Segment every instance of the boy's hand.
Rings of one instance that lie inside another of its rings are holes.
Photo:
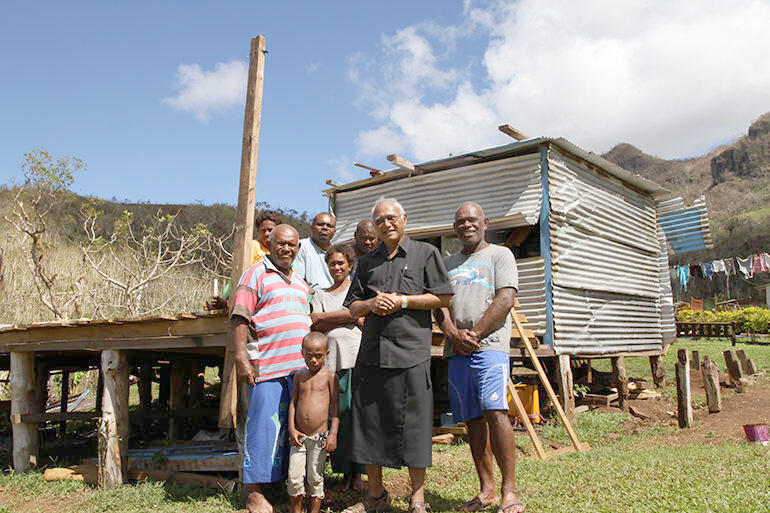
[[[337,439],[336,435],[332,435],[330,434],[327,438],[325,443],[324,446],[324,450],[328,453],[334,452],[336,450],[337,446]]]
[[[304,440],[304,435],[297,430],[290,428],[289,431],[290,441],[291,445],[298,447],[302,446],[303,438]]]

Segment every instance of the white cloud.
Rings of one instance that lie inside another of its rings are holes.
[[[306,74],[311,74],[318,70],[321,66],[322,62],[318,61],[317,62],[313,62],[308,65],[306,69]]]
[[[356,173],[351,159],[344,157],[332,158],[327,161],[328,166],[332,168],[337,175],[339,177],[346,181],[351,181],[362,178],[359,173]]]
[[[629,142],[662,157],[684,157],[698,154],[745,131],[752,120],[770,108],[770,3],[759,0],[710,1],[700,0],[662,1],[566,0],[547,2],[533,0],[476,2],[465,0],[463,24],[445,28],[424,24],[403,28],[384,39],[380,56],[358,56],[351,61],[349,76],[360,88],[362,99],[376,125],[358,134],[357,145],[361,154],[382,156],[394,151],[420,161],[511,141],[497,132],[498,124],[509,123],[532,136],[563,136],[588,149],[602,153],[618,142]],[[463,52],[463,42],[470,34],[487,42],[483,55]]]
[[[227,62],[216,63],[213,71],[203,70],[199,64],[183,64],[179,65],[176,76],[176,87],[179,91],[176,96],[164,98],[163,102],[178,110],[191,113],[201,121],[208,121],[212,115],[225,111],[235,106],[242,105],[245,101],[248,65],[243,61],[234,59]]]

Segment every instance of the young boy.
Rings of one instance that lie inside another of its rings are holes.
[[[307,478],[307,493],[310,497],[309,513],[319,513],[322,500],[324,496],[323,481],[323,471],[327,453],[333,452],[337,446],[337,436],[339,424],[339,384],[335,373],[324,367],[324,361],[328,352],[328,342],[325,334],[313,330],[303,338],[302,352],[307,368],[295,373],[292,399],[289,404],[289,434],[291,446],[289,461],[289,476],[287,486],[290,499],[292,513],[301,513],[303,499],[306,492],[304,482]],[[331,422],[329,426],[329,415],[331,405]]]

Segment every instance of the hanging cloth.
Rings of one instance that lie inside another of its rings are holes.
[[[704,277],[710,280],[711,280],[714,273],[713,267],[713,263],[711,262],[701,264],[701,266]]]
[[[745,258],[735,257],[739,268],[746,278],[753,278],[752,262],[752,258],[750,257]]]
[[[691,277],[704,278],[703,272],[700,264],[690,264],[689,267],[690,275]]]
[[[752,257],[753,264],[752,265],[752,269],[753,273],[764,272],[768,271],[765,265],[764,254],[757,254]]]
[[[725,270],[728,275],[735,275],[736,273],[735,260],[734,258],[729,258],[723,260],[725,266]]]
[[[713,268],[714,273],[721,272],[726,272],[724,261],[720,259],[721,260],[715,260],[712,262]]]
[[[681,265],[676,267],[676,272],[680,282],[681,287],[683,291],[687,291],[690,274],[690,265]]]

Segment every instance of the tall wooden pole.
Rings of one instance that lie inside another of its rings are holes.
[[[234,297],[236,288],[241,276],[250,263],[254,224],[255,190],[263,89],[266,40],[260,35],[251,40],[250,61],[244,122],[238,201],[236,213],[236,224],[232,271],[232,287],[231,304]],[[225,354],[219,416],[219,427],[224,428],[232,428],[236,426],[237,408],[237,392],[234,353],[234,348],[230,338]]]
[[[21,422],[21,416],[26,414],[39,413],[39,408],[35,360],[34,352],[10,352],[10,389],[11,395],[13,466],[16,472],[25,472],[37,465],[39,437],[37,423]]]
[[[105,489],[128,481],[128,457],[129,417],[128,392],[129,388],[128,379],[128,356],[126,351],[116,350],[103,350],[101,354],[101,371],[103,375],[104,385],[102,412],[102,417],[99,428],[98,439],[100,468],[99,473],[100,483]]]

